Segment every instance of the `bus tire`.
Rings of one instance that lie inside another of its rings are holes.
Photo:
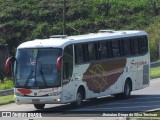
[[[45,105],[46,104],[34,104],[34,107],[37,109],[44,109]]]
[[[124,87],[124,89],[123,93],[120,93],[114,94],[114,97],[117,99],[122,99],[129,98],[131,94],[132,89],[131,82],[130,80],[126,80]]]
[[[131,83],[128,79],[125,83],[124,88],[124,92],[122,93],[122,97],[125,98],[129,98],[131,94],[132,89],[131,84]]]
[[[82,90],[78,90],[76,96],[76,101],[72,104],[76,107],[81,107],[83,104],[84,95]]]

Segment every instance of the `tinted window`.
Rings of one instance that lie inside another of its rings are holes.
[[[63,79],[67,79],[71,78],[73,69],[73,50],[72,45],[68,45],[70,46],[65,47],[63,55]]]
[[[75,45],[75,61],[77,64],[85,62],[84,61],[84,53],[83,48],[84,48],[82,44],[79,44]]]
[[[140,53],[139,46],[138,38],[134,37],[135,38],[130,38],[130,42],[131,50],[132,55],[138,55]]]
[[[114,40],[113,42],[112,40],[112,49],[113,57],[120,57],[120,53],[119,44],[118,40]]]
[[[138,39],[136,38],[135,37],[133,41],[134,43],[134,51],[135,55],[138,55],[139,53],[139,48]]]
[[[87,51],[88,50],[87,54],[88,52],[87,56],[88,54],[88,60],[90,61],[94,61],[96,59],[95,54],[95,48],[94,43],[89,43],[87,49],[88,47]]]
[[[109,53],[108,49],[109,51],[108,45],[106,41],[102,41],[104,42],[100,42],[99,47],[100,59],[105,59],[109,57]]]
[[[147,37],[145,36],[140,38],[141,44],[141,52],[142,54],[147,52],[148,50],[148,44]]]
[[[126,56],[132,55],[131,54],[130,43],[129,39],[124,39],[123,42],[124,54]]]

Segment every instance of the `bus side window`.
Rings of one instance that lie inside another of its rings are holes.
[[[100,55],[99,46],[99,42],[95,43],[94,44],[95,55],[95,59],[98,60],[100,59]]]
[[[89,61],[93,61],[96,60],[95,51],[95,47],[94,43],[88,43],[87,46],[87,53],[88,59]]]
[[[113,56],[114,58],[119,57],[120,57],[120,53],[119,44],[118,40],[113,40],[112,43],[112,48]]]
[[[71,78],[73,70],[73,49],[72,45],[68,45],[70,46],[65,47],[63,57],[63,79],[67,79]]]
[[[147,36],[143,36],[142,38],[141,36],[141,46],[142,44],[141,48],[142,54],[146,53],[148,51],[148,47]]]
[[[75,63],[78,64],[84,63],[85,61],[84,56],[85,58],[84,51],[84,45],[82,44],[76,44],[75,47]]]
[[[124,51],[124,55],[127,56],[131,55],[131,52],[130,43],[129,39],[123,39],[123,45]]]
[[[139,53],[139,43],[137,38],[134,38],[133,41],[134,47],[134,51],[135,55],[138,55]]]
[[[120,54],[121,57],[124,57],[125,53],[124,55],[124,50],[123,39],[119,39],[118,41]]]
[[[142,36],[138,38],[139,45],[139,49],[141,55],[142,54],[144,53],[143,48],[144,44],[143,37]]]
[[[106,41],[102,41],[101,43],[100,41],[99,48],[100,53],[99,51],[100,55],[100,59],[104,59],[109,58],[109,53],[108,55],[109,51],[108,52],[109,49]]]

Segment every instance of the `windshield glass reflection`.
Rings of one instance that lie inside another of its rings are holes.
[[[60,81],[60,73],[57,72],[56,66],[57,58],[62,55],[61,50],[62,49],[19,49],[16,54],[15,71],[15,87],[48,87],[59,86],[61,82]]]

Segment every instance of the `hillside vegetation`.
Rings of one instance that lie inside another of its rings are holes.
[[[85,34],[91,32],[96,32],[100,29],[106,29],[123,30],[132,29],[145,30],[149,34],[151,53],[151,60],[154,61],[158,59],[158,41],[160,38],[160,0],[155,1],[156,5],[152,3],[153,0],[75,0],[67,0],[66,8],[67,12],[66,19],[67,24],[66,27],[66,34],[68,35]],[[47,38],[51,35],[56,34],[63,34],[63,0],[0,0],[0,44],[8,44],[8,45],[13,55],[16,47],[22,42],[38,38]]]

